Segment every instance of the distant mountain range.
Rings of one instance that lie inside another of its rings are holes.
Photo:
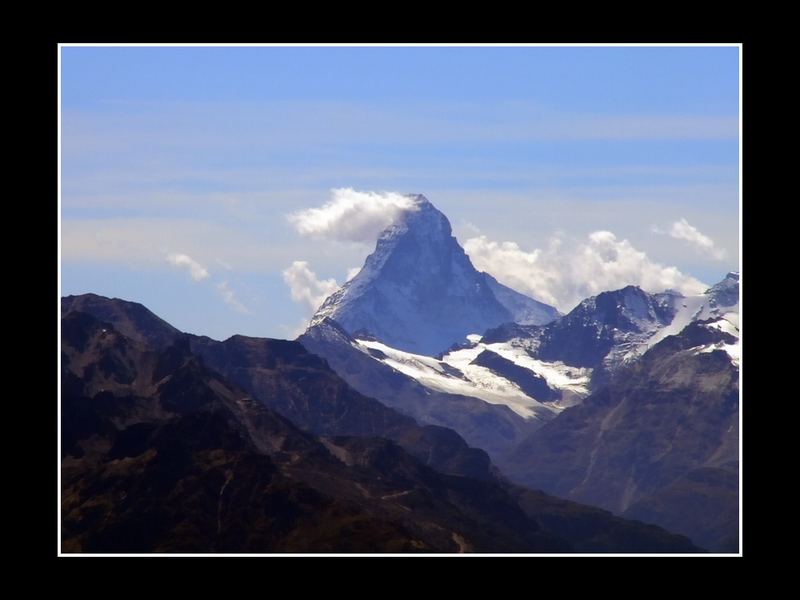
[[[62,511],[64,547],[72,551],[215,551],[650,552],[737,551],[739,506],[739,275],[732,272],[702,295],[686,297],[670,289],[652,294],[632,285],[585,299],[566,315],[477,271],[453,236],[447,218],[422,196],[412,196],[414,207],[383,232],[360,272],[324,302],[296,342],[236,336],[223,341],[182,333],[139,304],[90,294],[62,298]]]

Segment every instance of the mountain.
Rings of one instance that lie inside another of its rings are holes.
[[[454,428],[471,444],[481,447],[512,481],[650,522],[689,535],[701,546],[729,551],[738,545],[738,477],[733,457],[738,451],[738,409],[726,414],[731,402],[738,406],[739,324],[738,273],[731,273],[700,296],[687,296],[671,291],[650,295],[634,285],[587,298],[568,314],[540,327],[507,322],[433,357],[402,351],[367,336],[350,336],[329,319],[312,327],[299,339],[308,349],[324,358],[352,386],[421,421]],[[669,448],[670,467],[660,464],[668,458],[652,458],[654,465],[640,464],[634,458]],[[708,444],[727,459],[721,465],[696,450]],[[656,368],[667,369],[674,382]]]
[[[356,389],[425,423],[434,423],[455,429],[470,443],[486,450],[495,462],[502,463],[505,454],[538,428],[588,395],[599,372],[616,365],[617,361],[668,324],[675,313],[673,305],[677,296],[669,293],[649,295],[633,285],[620,290],[604,293],[586,300],[568,314],[542,326],[507,323],[487,331],[483,336],[471,334],[466,341],[435,357],[400,350],[366,335],[350,335],[329,318],[312,325],[298,340],[312,352],[325,358],[336,372]]]
[[[497,482],[444,474],[430,468],[391,441],[377,437],[317,436],[298,428],[205,364],[191,349],[192,337],[180,335],[170,343],[146,343],[144,331],[130,338],[112,325],[76,308],[81,301],[70,300],[61,321],[62,543],[64,552],[563,552],[589,548],[601,552],[697,552],[698,547],[661,529]],[[270,360],[287,368],[275,378],[292,377],[288,369],[296,360],[302,370],[309,360],[300,347],[293,352],[267,352]],[[118,299],[104,311],[128,325],[127,310],[140,311]],[[137,324],[141,330],[160,323],[146,318]],[[96,298],[82,305],[95,308],[104,303]],[[285,384],[304,387],[303,376]],[[261,355],[261,348],[252,344],[243,347]],[[237,352],[224,352],[233,361]]]
[[[234,336],[222,342],[196,337],[190,338],[192,350],[210,366],[247,391],[262,402],[303,429],[318,435],[335,436],[383,437],[393,441],[430,466],[442,472],[484,479],[494,478],[489,458],[483,450],[469,446],[454,430],[432,424],[419,425],[414,419],[354,390],[319,357],[310,353],[298,342]]]
[[[71,312],[79,311],[93,316],[101,321],[112,323],[117,330],[127,337],[150,346],[158,348],[164,348],[173,344],[181,332],[165,321],[154,314],[142,304],[115,299],[110,299],[96,294],[89,293],[75,296],[68,296],[61,298],[61,317]]]
[[[527,515],[538,523],[542,530],[567,540],[575,552],[586,553],[602,553],[615,552],[611,548],[622,549],[627,553],[654,552],[653,548],[671,548],[676,552],[691,552],[691,550],[680,549],[673,535],[660,527],[629,518],[624,518],[598,508],[554,497],[538,490],[533,490],[510,484],[507,488]],[[660,553],[666,550],[655,550]]]
[[[310,353],[298,342],[234,336],[223,342],[181,333],[138,303],[92,295],[65,297],[62,301],[62,318],[79,309],[99,319],[107,321],[129,338],[161,350],[181,339],[187,340],[193,353],[203,358],[204,363],[246,391],[265,405],[307,431],[320,435],[339,436],[345,435],[385,437],[393,441],[434,468],[443,472],[485,479],[492,478],[490,460],[483,450],[472,448],[455,432],[435,425],[419,425],[414,419],[352,389],[320,358]]]
[[[635,286],[602,293],[584,300],[566,315],[541,327],[509,323],[486,331],[481,339],[482,343],[508,343],[523,348],[533,357],[547,361],[559,361],[572,366],[612,371],[624,362],[634,359],[666,337],[678,333],[692,321],[721,317],[738,326],[738,273],[728,273],[724,279],[701,295],[688,297],[671,290],[662,293],[650,294]]]
[[[122,335],[111,326],[82,312],[71,312],[62,320],[63,388],[62,505],[63,543],[67,552],[350,551],[459,551],[488,549],[562,551],[569,546],[541,532],[498,484],[442,475],[421,464],[388,440],[369,438],[316,438],[301,431],[204,366],[184,339],[159,352]]]
[[[716,284],[706,291],[706,295],[709,299],[709,304],[710,310],[722,311],[722,313],[729,312],[731,307],[737,307],[734,312],[738,313],[739,295],[739,272],[729,272],[723,280]]]
[[[491,457],[498,456],[509,451],[542,424],[543,420],[552,416],[552,409],[542,406],[542,419],[530,419],[515,412],[514,408],[533,416],[526,405],[513,404],[514,400],[530,405],[532,400],[507,388],[507,393],[512,395],[511,406],[501,401],[507,397],[497,393],[494,397],[491,390],[480,388],[483,398],[474,396],[478,387],[467,379],[455,368],[433,358],[394,350],[384,346],[389,355],[380,350],[381,344],[370,340],[358,340],[352,337],[332,319],[327,318],[308,329],[298,340],[308,351],[323,358],[340,377],[356,390],[420,422],[449,428],[458,432],[470,445],[487,451]],[[493,399],[494,403],[485,401],[486,397]]]
[[[521,299],[513,312],[521,322],[505,322],[482,333],[472,333],[437,354],[409,349],[407,344],[390,344],[393,334],[382,333],[381,326],[360,321],[344,327],[338,317],[361,319],[363,298],[372,298],[387,280],[393,285],[430,278],[426,269],[415,271],[413,265],[442,264],[442,257],[457,256],[468,261],[450,234],[446,218],[421,197],[418,210],[385,232],[358,277],[326,300],[299,341],[311,352],[324,358],[345,381],[364,395],[372,397],[421,422],[455,429],[470,444],[485,449],[494,461],[502,465],[506,454],[534,431],[603,385],[617,367],[638,357],[660,340],[679,331],[693,320],[723,315],[737,323],[738,275],[734,273],[702,295],[689,298],[672,291],[650,294],[633,285],[587,298],[566,315],[560,317],[554,308],[541,317],[545,324],[533,325],[523,322],[537,306]],[[511,309],[516,292],[505,289],[488,275],[463,268],[484,281]],[[409,318],[421,311],[425,330],[434,331],[425,319],[431,314],[426,306],[407,306]],[[385,314],[365,310],[376,319],[392,323],[395,305],[387,301]],[[411,256],[402,277],[394,278],[394,269],[384,266]],[[480,285],[455,285],[451,292],[466,297]],[[418,338],[413,324],[402,324],[402,331]],[[408,245],[420,255],[406,249]]]
[[[701,467],[690,471],[655,493],[638,500],[622,513],[622,517],[660,525],[671,531],[680,531],[705,548],[720,552],[734,553],[739,551],[739,474],[737,469]]]
[[[464,340],[466,335],[483,332],[488,328],[519,318],[541,324],[559,316],[556,310],[503,286],[487,275],[476,270],[452,234],[450,223],[424,196],[416,195],[414,209],[405,212],[379,236],[375,250],[367,259],[358,274],[325,300],[312,319],[312,327],[327,318],[335,320],[349,334],[369,335],[397,349],[424,355],[435,355]]]
[[[670,323],[675,315],[674,303],[679,296],[671,293],[649,294],[635,286],[628,286],[621,289],[602,293],[584,300],[565,316],[543,327],[529,327],[509,325],[487,331],[481,341],[485,343],[495,343],[526,340],[525,347],[530,355],[545,361],[559,361],[571,366],[589,368],[603,367],[614,368],[628,351]]]
[[[560,496],[658,524],[691,537],[695,543],[714,550],[735,551],[738,544],[739,368],[738,329],[722,316],[706,320],[693,321],[677,334],[667,336],[643,353],[637,360],[624,364],[612,375],[607,384],[536,431],[499,465],[513,481]]]

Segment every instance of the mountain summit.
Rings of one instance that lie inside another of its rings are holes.
[[[467,334],[483,333],[486,329],[522,318],[529,324],[543,324],[560,316],[555,309],[516,292],[500,284],[488,275],[476,270],[454,236],[448,218],[421,195],[413,195],[414,207],[404,213],[380,235],[374,252],[367,258],[361,271],[324,302],[311,321],[311,327],[331,317],[351,334],[369,334],[396,348],[421,354],[435,355],[464,340]]]

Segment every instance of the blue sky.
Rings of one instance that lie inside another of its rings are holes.
[[[333,201],[332,189],[423,193],[447,215],[474,263],[528,293],[568,305],[580,293],[623,282],[658,285],[664,281],[713,283],[739,265],[738,124],[738,48],[363,47],[160,48],[64,47],[61,55],[62,139],[62,294],[92,292],[139,301],[181,329],[222,339],[234,333],[293,338],[313,310],[308,301],[296,300],[299,284],[325,291],[362,263],[375,240],[301,235],[286,216]],[[593,277],[578,260],[589,251],[602,256],[604,275],[584,285],[579,279]],[[300,260],[313,278],[289,279],[284,271]],[[367,196],[338,195],[339,201],[360,202]],[[596,231],[613,232],[614,239],[590,236]],[[565,273],[569,281],[552,282],[553,273]]]

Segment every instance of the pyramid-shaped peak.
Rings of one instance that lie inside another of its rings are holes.
[[[452,236],[452,229],[449,221],[445,215],[439,210],[422,194],[407,194],[406,196],[414,199],[415,203],[412,209],[404,211],[395,222],[384,230],[379,238],[383,240],[396,238],[403,234],[410,233],[411,235],[423,237],[430,241],[439,238],[443,241],[449,240]]]
[[[422,194],[406,194],[406,197],[408,197],[414,201],[414,206],[413,210],[406,211],[405,215],[418,215],[426,218],[435,217],[440,217],[447,221],[446,216],[439,210]]]
[[[402,195],[413,200],[419,205],[426,204],[431,204],[427,197],[420,193],[407,193]]]
[[[405,194],[406,198],[414,198],[413,206],[399,214],[394,223],[384,230],[359,273],[326,299],[312,319],[311,326],[316,326],[331,317],[351,336],[365,331],[375,338],[395,348],[420,354],[435,355],[464,340],[468,334],[481,333],[502,323],[513,321],[517,315],[536,322],[552,320],[558,314],[555,310],[509,289],[476,270],[452,233],[451,225],[446,216],[421,194]]]

